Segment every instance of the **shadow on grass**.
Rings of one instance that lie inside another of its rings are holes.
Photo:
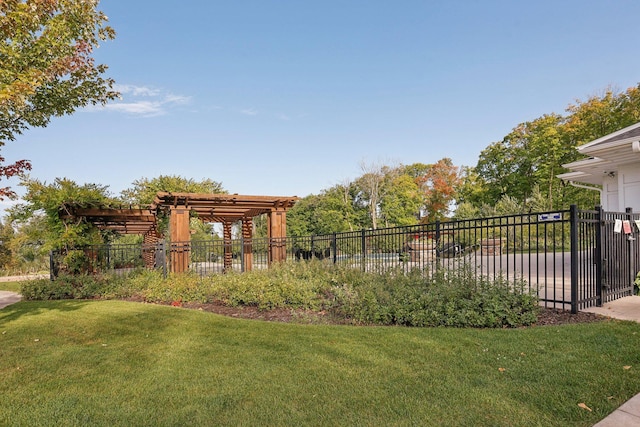
[[[53,311],[64,312],[69,312],[78,310],[90,303],[93,300],[59,300],[37,301],[24,301],[24,300],[10,305],[0,310],[0,325],[4,323],[12,321],[25,316],[36,316],[44,313]]]

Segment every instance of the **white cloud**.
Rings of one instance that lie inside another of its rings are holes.
[[[139,115],[146,117],[156,116],[166,114],[166,112],[163,108],[161,103],[157,102],[140,101],[133,103],[115,103],[106,105],[103,109],[110,111],[122,112],[126,114]]]
[[[143,86],[125,85],[117,84],[114,85],[114,89],[122,94],[131,94],[134,96],[158,96],[161,92],[157,89],[151,88]]]
[[[180,104],[182,105],[190,103],[191,99],[191,97],[176,95],[167,95],[165,98],[164,102],[167,103],[171,103]]]
[[[161,89],[153,88],[144,86],[126,85],[114,85],[114,90],[120,92],[122,100],[109,103],[105,106],[89,107],[85,110],[92,111],[112,111],[135,116],[146,117],[153,117],[168,114],[172,107],[189,104],[191,101],[191,97],[168,93]]]
[[[254,116],[258,114],[258,113],[255,109],[251,108],[246,108],[248,109],[240,109],[239,111],[240,113],[245,115]]]

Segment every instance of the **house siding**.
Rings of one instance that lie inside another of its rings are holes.
[[[636,164],[623,167],[620,168],[620,180],[621,180],[624,203],[624,208],[628,207],[632,208],[634,212],[640,212],[640,162]]]

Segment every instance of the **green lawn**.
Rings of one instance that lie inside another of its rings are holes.
[[[11,291],[13,292],[20,293],[20,289],[22,282],[18,281],[14,281],[10,282],[0,282],[0,290],[5,291]]]
[[[640,391],[640,324],[614,321],[592,324],[493,330],[434,328],[368,327],[285,324],[227,318],[206,312],[125,301],[69,301],[19,302],[0,311],[0,425],[19,426],[184,426],[188,425],[323,426],[591,426]],[[593,412],[577,406],[584,402]]]

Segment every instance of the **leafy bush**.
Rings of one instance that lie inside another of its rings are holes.
[[[84,251],[80,250],[70,250],[63,259],[63,267],[71,274],[76,274],[87,270],[89,260]]]
[[[538,303],[536,295],[526,291],[526,284],[522,281],[515,284],[502,277],[491,278],[475,276],[465,269],[449,271],[443,269],[433,273],[414,270],[408,274],[392,271],[385,274],[363,274],[364,280],[353,282],[340,281],[340,285],[334,287],[333,294],[336,300],[335,309],[343,315],[359,323],[371,324],[418,326],[489,327],[513,327],[531,324],[537,320]]]
[[[138,277],[138,287],[140,290],[137,294],[143,297],[145,301],[160,303],[191,302],[206,302],[207,300],[202,283],[202,279],[196,274],[191,272],[178,274],[171,274],[165,280],[160,273],[142,275]]]
[[[21,287],[21,295],[27,300],[44,300],[67,299],[86,299],[119,295],[115,290],[123,287],[125,278],[116,276],[106,276],[80,274],[78,275],[61,275],[54,281],[47,279],[37,279],[24,282]]]
[[[255,270],[243,273],[230,272],[224,275],[207,277],[206,285],[208,298],[213,301],[220,301],[231,306],[238,306],[242,305],[253,306],[263,309],[270,309],[287,307],[292,308],[317,309],[321,307],[323,302],[323,289],[328,288],[328,278],[330,271],[322,262],[314,261],[301,263],[282,263],[273,265],[269,270]]]
[[[476,276],[466,269],[428,271],[415,269],[408,272],[397,270],[384,273],[363,272],[356,269],[336,266],[315,260],[308,262],[278,263],[267,270],[255,270],[244,273],[235,272],[203,278],[194,273],[171,274],[165,279],[159,271],[141,270],[126,276],[93,276],[87,275],[61,276],[56,281],[34,280],[23,284],[22,293],[25,299],[102,298],[124,298],[133,297],[156,303],[218,302],[230,306],[253,306],[265,310],[280,308],[329,311],[333,316],[358,324],[419,326],[484,327],[514,327],[531,324],[537,320],[538,301],[535,295],[527,291],[526,283],[522,281],[515,284],[503,277],[489,278]]]

